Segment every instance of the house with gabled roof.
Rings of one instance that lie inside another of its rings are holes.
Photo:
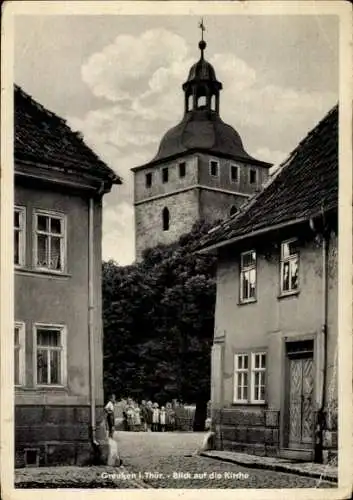
[[[62,119],[42,106],[19,87],[14,88],[14,265],[15,297],[14,340],[15,430],[16,465],[83,464],[104,445],[105,435],[103,420],[103,378],[101,276],[102,198],[114,185],[122,182],[119,176],[102,161]]]
[[[260,193],[256,195],[234,216],[227,219],[208,233],[199,243],[198,251],[205,254],[214,253],[218,255],[217,290],[214,338],[212,352],[211,398],[217,448],[297,459],[322,461],[337,449],[337,412],[338,254],[338,106],[335,106],[299,144]]]

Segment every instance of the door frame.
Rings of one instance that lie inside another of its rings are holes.
[[[313,342],[313,391],[313,407],[314,417],[315,419],[316,402],[317,370],[317,335],[316,332],[302,335],[297,333],[287,334],[282,338],[282,365],[283,369],[282,371],[281,398],[280,421],[280,450],[287,450],[289,441],[288,424],[289,400],[289,366],[290,360],[287,354],[287,345],[293,343],[309,341]],[[315,444],[313,440],[312,446],[303,448],[303,452],[314,449]]]

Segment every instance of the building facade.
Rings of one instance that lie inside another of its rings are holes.
[[[214,343],[212,350],[212,408],[218,448],[297,459],[322,461],[337,450],[337,358],[338,312],[338,110],[336,106],[300,144],[261,193],[257,195],[239,215],[221,225],[203,239],[200,245],[201,252],[216,252],[218,256],[217,291]]]
[[[202,219],[212,222],[221,220],[237,212],[250,196],[260,189],[267,178],[270,164],[251,157],[245,150],[240,136],[231,126],[224,123],[220,117],[220,92],[223,85],[217,80],[214,68],[204,58],[206,43],[202,40],[199,45],[201,53],[200,59],[190,69],[187,81],[182,86],[184,93],[184,113],[182,121],[166,133],[162,139],[157,154],[149,163],[133,168],[134,178],[134,196],[136,255],[139,259],[146,248],[153,247],[159,243],[168,244],[176,240],[183,234],[189,232],[196,221]]]
[[[103,379],[101,282],[102,195],[110,191],[113,184],[121,184],[120,178],[100,160],[84,143],[79,136],[71,131],[64,121],[37,103],[19,87],[15,87],[15,183],[14,234],[15,297],[14,352],[15,414],[15,437],[16,465],[83,464],[92,455],[92,444],[104,444],[105,435],[103,423]]]

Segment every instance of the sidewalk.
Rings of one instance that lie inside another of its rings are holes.
[[[338,468],[335,466],[318,464],[310,462],[296,462],[286,459],[275,457],[266,457],[227,451],[223,451],[212,450],[201,452],[200,455],[206,457],[234,463],[252,468],[266,469],[281,472],[291,473],[300,475],[334,482],[338,482]]]

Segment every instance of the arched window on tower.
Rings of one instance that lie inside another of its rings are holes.
[[[234,205],[232,205],[230,209],[230,216],[231,216],[235,215],[237,211],[237,207]]]
[[[169,211],[167,207],[164,207],[163,212],[162,210],[163,227],[163,231],[168,231],[169,229],[170,219],[170,215]]]
[[[193,104],[193,96],[191,95],[188,97],[187,110],[188,111],[192,110]]]
[[[197,104],[197,108],[199,109],[206,106],[206,97],[207,96],[203,95],[199,97],[198,96]]]

